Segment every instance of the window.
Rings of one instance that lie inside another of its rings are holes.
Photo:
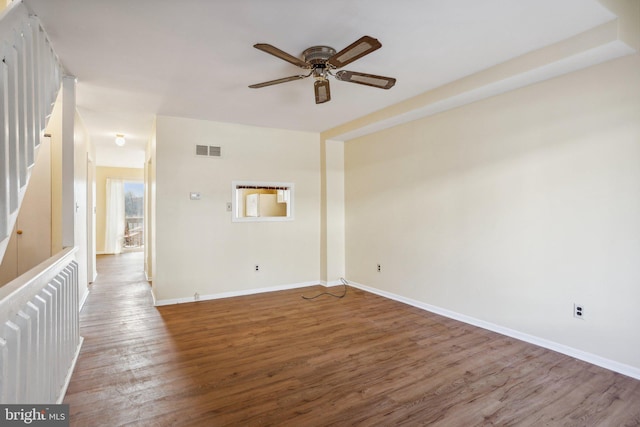
[[[144,186],[143,182],[134,182],[124,181],[124,188],[125,223],[124,234],[124,249],[140,248],[143,247],[143,226],[144,206],[143,202]]]
[[[293,220],[294,190],[294,183],[265,182],[233,181],[232,186],[232,210],[233,214],[232,219],[235,222],[282,221]]]

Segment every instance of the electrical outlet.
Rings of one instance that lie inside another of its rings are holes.
[[[381,272],[381,264],[377,264],[377,272]]]
[[[259,265],[255,265],[255,271],[258,272],[259,270]]]
[[[194,295],[194,301],[199,301],[200,297],[200,295],[196,292]]]
[[[583,319],[584,317],[584,309],[583,305],[575,303],[574,304],[574,317],[577,318]]]

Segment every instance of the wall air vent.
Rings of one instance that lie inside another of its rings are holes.
[[[209,156],[214,157],[220,157],[221,155],[221,147],[219,146],[209,146]]]
[[[208,146],[202,145],[196,145],[196,155],[199,156],[208,156]]]
[[[196,145],[196,156],[211,157],[221,157],[221,147],[219,146]]]

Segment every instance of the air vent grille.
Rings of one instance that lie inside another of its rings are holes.
[[[221,157],[221,147],[219,146],[196,145],[196,156],[213,157]]]
[[[221,147],[219,146],[209,146],[209,156],[214,157],[220,157],[221,155]]]

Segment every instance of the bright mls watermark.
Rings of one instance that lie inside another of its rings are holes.
[[[69,404],[63,404],[37,405],[21,404],[2,404],[0,407],[0,426],[27,426],[50,427],[69,427]]]

